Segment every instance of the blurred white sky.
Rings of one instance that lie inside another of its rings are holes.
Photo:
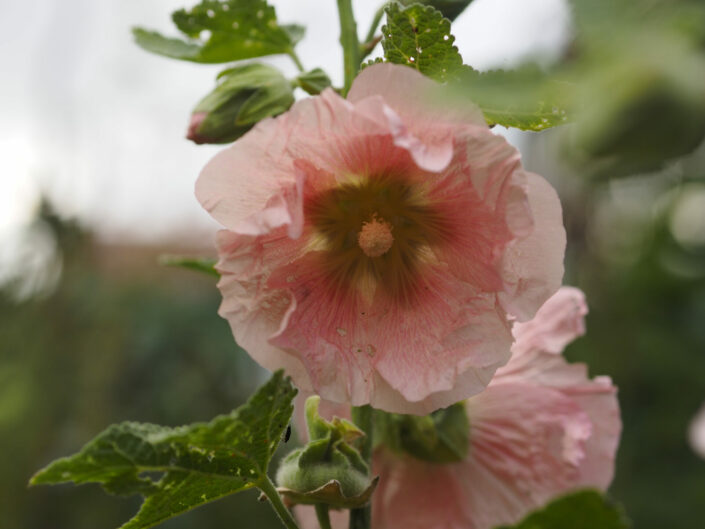
[[[172,10],[194,4],[198,0],[146,0],[139,2],[112,0],[25,0],[20,3],[4,2],[0,27],[0,100],[4,102],[0,124],[0,262],[10,246],[3,244],[35,214],[40,189],[47,191],[64,215],[75,216],[105,239],[138,242],[178,242],[182,237],[191,242],[196,236],[207,242],[217,226],[198,205],[193,195],[193,184],[201,167],[220,147],[196,146],[183,138],[191,108],[213,85],[214,77],[223,65],[204,66],[165,59],[145,53],[133,44],[129,29],[135,24],[175,34],[169,15]],[[564,0],[476,0],[452,26],[460,50],[467,64],[483,69],[515,64],[527,56],[554,56],[568,37],[569,13]],[[307,36],[297,48],[306,68],[323,67],[338,84],[342,79],[335,0],[273,0],[281,23],[297,22],[307,26]],[[360,34],[364,34],[381,0],[354,0]],[[263,58],[293,75],[296,71],[287,57]]]

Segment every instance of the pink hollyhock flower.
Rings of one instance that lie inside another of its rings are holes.
[[[285,115],[265,120],[207,164],[196,183],[196,198],[226,229],[218,234],[220,289],[224,297],[219,313],[228,320],[238,343],[268,369],[285,368],[299,386],[332,401],[365,404],[392,411],[423,414],[482,391],[498,368],[508,361],[512,340],[510,319],[527,320],[558,287],[562,278],[565,238],[558,195],[542,177],[523,171],[517,151],[489,129],[478,111],[465,108],[450,109],[437,106],[439,85],[410,68],[381,63],[367,68],[356,79],[346,101],[329,88],[320,95],[297,102]]]
[[[373,461],[374,473],[381,477],[373,499],[372,529],[490,529],[499,525],[515,523],[556,496],[584,487],[606,489],[612,480],[615,456],[621,429],[616,390],[608,377],[588,378],[585,364],[567,364],[561,354],[565,345],[584,332],[583,317],[587,310],[582,292],[573,288],[562,288],[538,312],[532,321],[514,326],[516,340],[511,361],[499,370],[486,390],[466,401],[470,427],[468,456],[461,463],[433,464],[380,448]],[[300,505],[297,510],[304,528],[313,528],[313,510]],[[346,527],[344,513],[336,517],[336,529]],[[345,410],[328,406],[323,412],[339,414]]]

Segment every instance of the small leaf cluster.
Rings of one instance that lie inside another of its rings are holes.
[[[170,58],[204,64],[219,64],[279,54],[289,55],[303,73],[291,82],[277,68],[257,63],[227,68],[218,75],[216,87],[197,104],[193,111],[187,137],[196,143],[227,143],[238,139],[262,119],[275,116],[288,110],[294,102],[294,88],[298,86],[315,95],[332,83],[320,68],[305,73],[295,52],[295,47],[305,34],[304,27],[293,24],[285,25],[279,24],[275,10],[266,0],[202,0],[200,4],[188,9],[176,10],[171,19],[183,37],[168,37],[154,31],[138,27],[132,30],[136,43],[147,51]]]

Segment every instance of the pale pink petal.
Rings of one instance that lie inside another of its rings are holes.
[[[508,246],[503,257],[505,285],[506,292],[499,293],[499,299],[507,312],[514,315],[519,321],[525,321],[533,317],[538,309],[560,286],[564,270],[563,263],[566,241],[566,236],[562,221],[562,211],[559,199],[555,191],[545,179],[532,173],[527,173],[527,193],[532,214],[534,226],[531,234],[515,241]]]
[[[588,311],[584,294],[579,289],[571,287],[561,287],[539,310],[531,321],[515,324],[512,332],[517,342],[513,348],[514,353],[521,353],[533,350],[538,350],[558,354],[562,352],[566,345],[585,333],[584,317]]]
[[[466,507],[465,491],[452,465],[435,465],[416,460],[410,457],[400,457],[380,451],[376,455],[375,472],[382,477],[373,498],[372,519],[372,529],[474,529],[471,513]]]
[[[490,529],[496,525],[515,522],[550,499],[577,486],[580,466],[585,457],[585,444],[592,431],[592,425],[588,417],[576,402],[557,391],[528,384],[492,384],[485,392],[470,399],[467,404],[471,425],[471,455],[466,462],[460,464],[457,473],[464,484],[467,500],[473,512],[477,527]]]
[[[414,123],[414,129],[422,133],[425,125],[441,122],[465,125],[474,125],[487,128],[482,112],[473,105],[446,104],[447,94],[444,98],[445,92],[439,88],[439,84],[411,68],[385,63],[370,66],[362,70],[355,79],[347,97],[349,101],[355,103],[371,96],[382,96],[404,122]]]
[[[471,126],[487,130],[483,114],[473,105],[448,105],[443,103],[447,98],[437,83],[410,68],[389,64],[378,64],[366,68],[356,77],[347,98],[357,105],[364,105],[366,98],[381,97],[387,102],[388,109],[382,114],[387,118],[387,122],[395,137],[395,144],[409,150],[418,165],[426,170],[437,172],[445,168],[452,158],[454,130]]]
[[[295,302],[286,291],[270,291],[265,288],[268,271],[280,259],[289,257],[288,253],[292,253],[296,251],[290,239],[282,231],[265,242],[260,239],[223,230],[218,233],[217,243],[221,258],[216,267],[221,274],[218,286],[223,294],[223,300],[218,313],[229,322],[236,342],[250,354],[262,366],[271,370],[283,369],[305,389],[312,389],[303,365],[296,356],[287,354],[268,343],[268,338],[279,331],[280,327],[285,324],[291,311],[295,309]],[[279,240],[282,244],[278,246],[279,252],[264,252],[266,243]]]

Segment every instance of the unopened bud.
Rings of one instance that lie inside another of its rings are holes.
[[[283,113],[293,104],[294,100],[292,84],[275,68],[264,64],[254,63],[228,69],[218,74],[218,85],[197,104],[192,113],[186,137],[197,144],[210,143],[226,143],[234,141],[243,135],[259,121],[265,118]]]

